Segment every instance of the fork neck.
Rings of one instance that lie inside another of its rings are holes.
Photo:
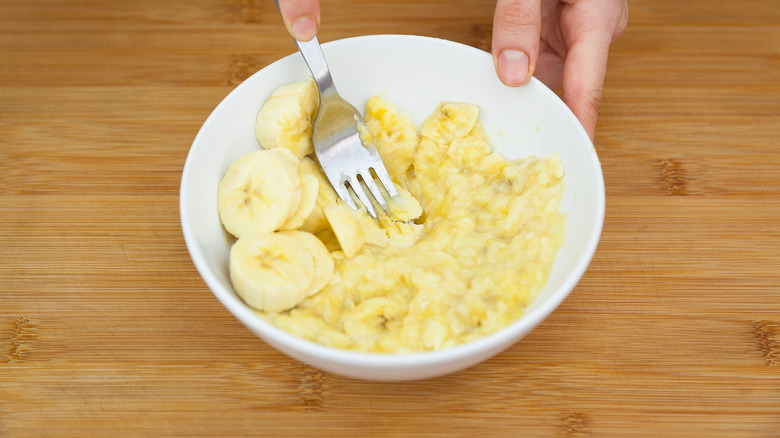
[[[325,58],[317,37],[314,37],[311,41],[305,42],[295,40],[300,52],[309,68],[318,87],[321,100],[332,94],[336,94],[336,89]]]

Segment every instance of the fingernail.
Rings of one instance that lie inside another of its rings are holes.
[[[298,40],[303,41],[308,41],[315,37],[317,32],[317,25],[315,19],[311,17],[303,17],[298,19],[292,23],[292,27],[293,37]]]
[[[498,64],[498,73],[501,80],[508,85],[519,85],[525,82],[529,72],[529,59],[527,54],[521,51],[513,50],[505,50],[499,55]]]

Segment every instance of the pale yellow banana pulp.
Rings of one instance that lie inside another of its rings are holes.
[[[237,237],[259,232],[270,232],[280,229],[299,208],[303,191],[298,170],[298,160],[286,149],[253,151],[243,156],[231,165],[221,180],[218,189],[218,209],[221,220],[227,231]]]
[[[333,234],[346,257],[351,257],[359,251],[365,242],[364,234],[359,221],[353,215],[353,210],[343,202],[333,204],[323,207],[323,212]]]
[[[564,238],[564,216],[559,212],[564,170],[558,155],[509,162],[491,151],[488,139],[479,122],[478,106],[447,102],[440,105],[420,128],[420,135],[410,120],[381,98],[373,97],[367,102],[366,131],[360,136],[373,139],[402,195],[390,202],[388,214],[381,211],[378,220],[371,219],[363,210],[353,211],[340,201],[315,161],[302,156],[297,175],[312,174],[319,180],[319,189],[311,210],[298,231],[281,231],[273,234],[303,233],[307,238],[293,238],[297,246],[289,252],[290,266],[301,265],[298,275],[291,274],[287,265],[275,271],[296,285],[294,308],[278,311],[253,305],[261,316],[286,331],[318,343],[357,351],[405,353],[446,348],[493,333],[521,316],[546,281],[556,253]],[[302,122],[310,124],[317,105],[299,96],[287,94],[292,103],[276,102],[277,107],[298,108]],[[325,246],[310,249],[311,265],[298,253],[303,240],[313,243],[312,238]],[[258,139],[266,127],[280,126],[258,117]],[[282,141],[274,146],[296,151],[293,139]],[[300,200],[292,216],[309,209],[310,193],[305,207]],[[288,121],[301,133],[307,130]],[[297,84],[298,90],[307,94],[306,87]],[[310,279],[308,290],[299,285]]]
[[[299,159],[313,152],[312,137],[312,123],[316,115],[319,98],[315,82],[312,79],[285,85],[275,90],[258,113],[255,128],[255,133],[260,146],[265,149],[280,147],[288,149]]]
[[[314,205],[309,215],[301,227],[302,230],[314,233],[318,233],[328,228],[328,223],[322,210],[324,206],[337,203],[338,196],[318,163],[309,157],[304,157],[300,162],[300,170],[301,174],[313,174],[318,180],[318,190]]]
[[[235,290],[247,304],[257,309],[262,309],[268,312],[277,312],[287,310],[295,306],[308,296],[315,279],[315,266],[314,257],[310,252],[308,244],[283,232],[275,233],[258,233],[239,238],[233,245],[230,252],[230,278]]]

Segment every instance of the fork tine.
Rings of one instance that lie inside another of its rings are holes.
[[[360,173],[366,186],[369,190],[377,202],[383,209],[387,209],[387,203],[383,194],[377,185],[369,168],[364,171],[361,171]]]
[[[384,187],[388,194],[392,197],[397,195],[398,193],[389,174],[386,169],[380,160],[377,166],[372,167],[379,180]]]
[[[351,195],[348,189],[344,182],[342,182],[338,184],[332,184],[334,189],[339,197],[347,203],[352,209],[357,210],[358,208]]]
[[[358,198],[363,204],[366,208],[369,213],[373,218],[378,217],[374,209],[373,205],[363,189],[363,188],[358,179],[357,176],[348,176],[349,183],[353,191]]]

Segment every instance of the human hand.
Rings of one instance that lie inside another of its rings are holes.
[[[589,136],[593,139],[606,69],[609,46],[626,28],[628,17],[627,0],[497,0],[494,18],[492,50],[496,69],[501,80],[508,85],[517,86],[525,83],[534,75],[553,90],[562,89],[562,98],[581,122]],[[301,41],[309,41],[316,35],[320,21],[319,0],[276,0],[288,31],[293,37]]]
[[[627,0],[497,0],[494,17],[492,50],[495,66],[500,79],[509,86],[517,86],[526,83],[533,75],[553,90],[562,89],[562,98],[582,124],[589,136],[593,140],[606,70],[609,47],[612,42],[624,32],[628,21],[628,11]]]
[[[288,31],[292,37],[300,41],[309,41],[316,36],[320,22],[320,8],[318,0],[276,0],[281,14]]]

